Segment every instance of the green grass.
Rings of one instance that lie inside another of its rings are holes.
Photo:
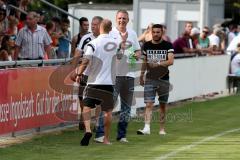
[[[142,136],[136,135],[136,130],[143,127],[143,123],[142,118],[133,119],[129,125],[128,136],[130,143],[126,144],[119,143],[115,140],[116,134],[116,122],[112,126],[112,133],[111,138],[114,145],[106,146],[101,144],[97,144],[92,141],[88,147],[83,147],[79,146],[79,142],[83,134],[76,129],[63,131],[59,134],[52,134],[45,136],[37,137],[30,141],[2,149],[0,149],[0,160],[70,160],[140,160],[160,159],[160,157],[175,151],[176,153],[167,158],[170,159],[240,159],[240,131],[228,133],[209,140],[201,142],[204,139],[232,129],[240,128],[240,100],[239,96],[232,96],[230,97],[222,98],[215,100],[204,102],[189,103],[177,108],[168,109],[168,114],[166,127],[168,135],[164,136],[158,136],[159,124],[156,118],[158,114],[154,114],[154,121],[151,126],[151,135]],[[190,148],[185,147],[192,144],[197,144]],[[186,149],[181,150],[182,146]]]

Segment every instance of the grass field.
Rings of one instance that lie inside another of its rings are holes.
[[[75,129],[67,130],[60,133],[56,133],[45,136],[37,137],[30,141],[6,148],[0,149],[0,160],[109,160],[143,160],[174,159],[233,159],[240,160],[240,100],[239,96],[232,96],[204,102],[200,102],[188,103],[176,108],[172,108],[168,110],[167,125],[167,135],[163,136],[158,135],[159,126],[156,112],[154,116],[154,121],[151,126],[151,135],[136,135],[136,130],[143,127],[143,123],[142,118],[137,118],[132,120],[129,126],[128,139],[130,142],[127,144],[120,143],[115,140],[116,132],[116,124],[114,123],[112,127],[112,139],[113,145],[106,146],[101,144],[97,144],[92,141],[88,147],[82,147],[78,144],[83,134],[83,133]]]

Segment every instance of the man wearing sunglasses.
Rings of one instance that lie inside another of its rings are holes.
[[[204,54],[210,53],[211,52],[210,47],[210,41],[208,37],[209,33],[209,28],[206,26],[205,26],[202,31],[200,35],[197,40],[197,44],[196,45],[198,49],[201,49],[201,52]]]

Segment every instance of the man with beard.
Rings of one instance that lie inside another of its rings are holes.
[[[163,32],[163,26],[159,24],[154,24],[152,28],[152,40],[145,43],[143,47],[144,53],[145,58],[141,68],[140,85],[144,86],[144,101],[146,105],[145,116],[145,124],[144,128],[137,131],[137,134],[150,134],[150,124],[151,120],[152,110],[154,106],[156,93],[158,93],[159,98],[160,112],[160,129],[159,134],[164,135],[166,134],[164,126],[165,121],[166,109],[166,105],[168,100],[170,84],[169,86],[169,73],[168,66],[173,65],[174,59],[174,51],[173,47],[171,43],[163,40],[162,38]],[[144,77],[145,71],[147,71],[145,80]]]

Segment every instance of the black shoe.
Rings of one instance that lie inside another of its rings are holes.
[[[92,135],[92,133],[88,132],[86,132],[80,143],[81,146],[88,146],[89,144],[89,140],[91,139]]]
[[[117,137],[116,140],[118,141],[122,138],[119,137]]]
[[[144,133],[142,131],[138,130],[137,133],[137,135],[144,135]]]

